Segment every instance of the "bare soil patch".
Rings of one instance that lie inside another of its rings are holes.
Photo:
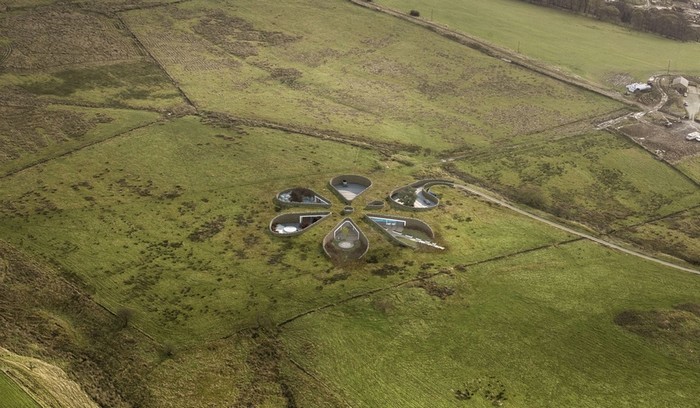
[[[634,141],[647,150],[671,163],[676,163],[687,157],[700,154],[700,143],[686,140],[685,136],[695,130],[693,126],[685,122],[675,123],[669,128],[659,125],[642,122],[637,122],[618,129],[620,132],[629,137]]]
[[[616,87],[621,87],[629,84],[635,82],[635,79],[628,73],[620,72],[616,73],[609,73],[605,79],[605,82]]]
[[[444,300],[455,293],[454,288],[445,285],[441,285],[437,283],[432,280],[422,280],[414,285],[414,286],[424,289],[427,294],[438,298]]]

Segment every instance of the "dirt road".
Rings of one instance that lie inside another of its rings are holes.
[[[689,121],[693,122],[695,119],[697,114],[700,110],[700,90],[696,87],[692,86],[688,88],[688,95],[685,99],[686,104],[687,102],[686,110],[688,114]]]
[[[566,232],[597,243],[612,249],[653,262],[682,271],[700,275],[700,270],[682,266],[656,258],[652,256],[622,247],[618,245],[585,233],[580,232],[561,224],[541,217],[512,205],[503,200],[499,199],[469,185],[455,184],[454,187],[475,195],[525,216]]]

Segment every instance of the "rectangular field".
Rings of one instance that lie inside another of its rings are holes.
[[[654,222],[619,231],[615,235],[644,247],[651,251],[669,254],[677,258],[690,262],[695,265],[700,265],[700,209],[697,208]]]
[[[689,157],[684,159],[676,165],[682,170],[682,171],[694,180],[700,184],[700,156],[695,156],[693,157]]]
[[[371,200],[383,200],[390,191],[413,180],[410,166],[397,166],[390,172],[382,170],[393,163],[371,152],[346,145],[275,131],[250,128],[221,128],[201,123],[199,118],[189,117],[144,128],[0,180],[4,192],[0,213],[0,230],[9,241],[49,262],[87,286],[97,299],[114,311],[123,307],[134,309],[137,325],[164,341],[180,344],[215,338],[264,322],[277,322],[312,307],[409,277],[418,272],[400,267],[405,260],[417,265],[433,262],[444,266],[474,262],[566,240],[570,236],[447,189],[435,188],[444,198],[444,207],[420,217],[431,224],[448,250],[435,261],[432,252],[404,250],[392,245],[366,223],[360,224],[372,243],[368,263],[334,268],[321,251],[320,240],[340,217],[341,203],[334,204],[332,217],[298,238],[283,239],[267,233],[268,222],[277,214],[272,199],[279,190],[304,185],[332,198],[326,186],[332,176],[356,172],[369,175],[374,183],[370,192],[358,199],[358,210]],[[382,270],[384,263],[397,265],[398,269]],[[337,161],[338,157],[352,158],[345,163]],[[261,163],[270,163],[261,175]]]
[[[517,201],[571,220],[582,223],[604,232],[684,209],[697,204],[700,199],[700,191],[695,184],[624,137],[602,132],[594,132],[575,135],[549,143],[536,145],[514,151],[470,157],[454,163],[456,168],[465,172]]]
[[[696,42],[684,43],[606,23],[590,18],[514,0],[440,0],[436,1],[420,0],[376,0],[381,4],[407,12],[412,9],[418,10],[423,18],[446,24],[454,29],[468,33],[495,44],[562,68],[572,73],[622,91],[626,81],[641,81],[656,73],[666,72],[669,62],[671,71],[692,75],[700,75],[700,67],[696,57],[700,52],[700,44]]]
[[[676,305],[700,301],[700,280],[695,276],[675,272],[607,250],[591,243],[579,242],[481,265],[432,279],[429,284],[406,286],[368,296],[300,318],[284,327],[281,337],[290,357],[316,380],[296,397],[301,406],[313,406],[316,393],[334,395],[341,405],[356,406],[436,407],[493,406],[498,394],[504,406],[523,407],[594,407],[694,405],[692,391],[700,379],[694,352],[700,344],[693,336],[700,324],[700,316],[674,310]],[[666,330],[653,327],[639,334],[624,329],[620,315],[652,312],[677,318],[678,325]],[[455,391],[469,389],[475,393],[469,401],[457,399]]]
[[[154,112],[128,110],[88,108],[55,105],[46,107],[36,106],[24,106],[20,107],[0,106],[0,114],[4,118],[0,125],[0,175],[4,175],[50,159],[121,134],[130,130],[156,121],[160,115]]]
[[[438,36],[404,21],[354,6],[346,1],[246,1],[223,4],[212,10],[205,1],[196,0],[171,7],[133,11],[124,14],[127,23],[145,45],[177,80],[185,91],[202,109],[229,112],[235,115],[333,131],[372,142],[394,143],[404,150],[438,151],[508,143],[516,135],[527,134],[579,119],[593,117],[620,108],[618,103],[530,72]]]

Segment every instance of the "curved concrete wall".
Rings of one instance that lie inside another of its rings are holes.
[[[368,178],[363,176],[357,175],[340,175],[332,178],[329,182],[329,187],[332,192],[345,204],[349,204],[358,196],[362,194],[368,190],[372,185],[372,181]],[[349,183],[358,184],[366,188],[352,199],[348,199],[338,190],[336,186],[341,186],[344,179]]]
[[[327,256],[334,260],[341,261],[346,261],[359,259],[367,253],[369,249],[369,242],[366,236],[362,231],[357,224],[356,224],[349,218],[345,218],[336,225],[324,238],[322,243],[323,249]],[[360,245],[352,250],[350,251],[344,250],[336,247],[334,243],[335,235],[335,231],[346,222],[349,222],[359,233],[359,237]]]
[[[454,185],[454,181],[450,180],[442,179],[423,179],[410,184],[410,185],[415,187],[419,187],[423,186],[425,188],[429,188],[434,185],[444,185],[452,187]]]
[[[452,187],[455,183],[453,181],[440,179],[426,179],[424,180],[420,180],[410,184],[396,189],[391,192],[389,196],[389,201],[391,206],[398,209],[410,211],[427,211],[432,209],[439,205],[439,199],[429,191],[429,188],[436,185],[444,185]],[[425,208],[404,205],[397,202],[393,199],[394,195],[399,191],[409,187],[417,189],[421,187],[424,198],[435,205]]]
[[[434,232],[428,224],[420,220],[414,218],[404,217],[386,214],[366,214],[365,217],[367,221],[381,233],[391,240],[392,242],[401,246],[410,247],[410,246],[396,237],[372,220],[369,217],[374,217],[394,219],[407,222],[405,228],[410,229],[414,229],[422,232],[429,236],[432,240],[435,237]]]
[[[274,202],[279,205],[285,207],[294,207],[298,206],[307,207],[313,207],[330,208],[331,204],[330,200],[322,196],[313,190],[311,189],[307,189],[312,192],[319,198],[326,202],[324,203],[294,202],[281,200],[279,196],[289,193],[293,190],[301,187],[296,187],[281,191],[275,195]]]
[[[323,221],[327,217],[332,213],[330,212],[306,212],[302,213],[288,213],[279,215],[272,219],[269,225],[269,230],[273,235],[278,236],[284,237],[297,236],[303,233],[312,228]],[[308,216],[312,216],[317,215],[322,217],[320,220],[314,223],[303,229],[301,229],[295,232],[282,234],[276,232],[274,226],[278,224],[292,223],[296,223],[299,221],[299,217]]]

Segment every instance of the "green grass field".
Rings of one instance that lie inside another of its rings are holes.
[[[2,406],[8,408],[40,408],[40,405],[38,404],[11,379],[4,373],[0,371],[0,396],[2,396]]]
[[[4,73],[0,74],[0,88],[22,90],[25,97],[34,97],[41,101],[89,104],[117,108],[145,108],[162,110],[173,109],[182,104],[180,96],[160,70],[153,64],[136,61],[88,68],[72,68],[50,73],[24,74]]]
[[[420,10],[422,18],[449,25],[451,28],[471,34],[495,44],[562,68],[572,73],[610,87],[615,86],[610,81],[611,77],[618,74],[627,74],[635,81],[644,80],[652,74],[666,72],[670,61],[670,71],[693,75],[700,75],[700,67],[695,56],[700,52],[700,43],[683,43],[648,34],[633,31],[589,18],[513,0],[441,0],[437,1],[415,0],[377,0],[381,4],[407,12],[412,9]],[[547,24],[537,24],[545,20]]]
[[[191,98],[203,109],[230,112],[236,115],[335,131],[371,142],[393,143],[406,150],[444,150],[509,143],[512,136],[533,132],[578,119],[596,116],[620,108],[617,103],[529,72],[437,36],[427,35],[426,31],[391,17],[360,8],[343,1],[239,2],[235,4],[217,2],[216,11],[209,7],[210,2],[198,0],[179,5],[174,9],[150,9],[125,13],[126,21],[178,81]],[[276,15],[285,15],[285,19],[269,18]],[[246,39],[260,36],[258,42]]]
[[[156,121],[159,117],[158,113],[144,111],[88,108],[65,106],[50,106],[45,108],[33,107],[0,107],[5,120],[0,125],[0,144],[2,151],[0,155],[0,174],[7,174],[46,160],[63,155],[92,144],[120,135],[133,129]]]
[[[505,388],[504,406],[525,407],[549,407],[692,406],[695,402],[691,390],[700,380],[695,354],[700,342],[682,331],[685,327],[667,329],[653,327],[643,335],[632,333],[615,324],[615,318],[623,311],[664,311],[678,304],[698,301],[699,280],[693,276],[667,271],[587,243],[575,243],[477,266],[435,280],[436,284],[452,288],[455,293],[443,300],[418,287],[403,287],[354,301],[304,317],[284,327],[282,338],[292,358],[310,372],[327,393],[335,394],[348,406],[455,407],[468,406],[491,407],[493,401],[483,397],[483,392]],[[476,386],[480,381],[482,388],[470,401],[456,400],[454,390]],[[690,313],[687,328],[696,334],[699,320]],[[300,397],[302,406],[319,406],[305,400],[306,396],[313,398],[313,390]]]
[[[686,174],[694,180],[700,183],[700,157],[696,156],[694,157],[690,157],[683,160],[675,166],[679,167],[685,174]]]
[[[454,188],[434,186],[441,204],[431,211],[365,210],[366,203],[385,200],[391,191],[419,179],[464,179],[543,212],[602,231],[617,231],[613,238],[663,258],[696,256],[698,210],[667,216],[699,203],[700,191],[693,183],[625,138],[592,130],[594,118],[625,112],[619,103],[494,59],[401,20],[338,0],[249,1],[197,0],[153,7],[129,0],[112,0],[78,7],[10,9],[0,24],[0,55],[10,41],[13,46],[0,77],[0,247],[0,316],[0,345],[22,355],[39,358],[66,370],[100,406],[187,407],[469,407],[600,407],[693,406],[700,381],[700,281],[696,276],[615,252]],[[541,40],[543,54],[555,46],[569,64],[581,62],[579,74],[602,81],[609,72],[623,72],[621,60],[591,71],[599,52],[615,55],[600,38],[601,52],[585,45],[592,26],[603,36],[630,36],[658,51],[664,41],[576,17],[503,0],[482,4],[469,1],[450,12],[457,19],[470,4],[475,31],[491,29],[498,37],[480,34],[490,41],[511,35],[528,20],[551,23],[553,28]],[[371,242],[368,254],[357,263],[334,263],[324,255],[321,240],[343,217],[344,206],[328,188],[329,179],[340,174],[361,174],[372,179],[372,187],[354,202],[352,216]],[[309,210],[278,207],[273,199],[278,191],[305,186],[332,200],[331,216],[299,236],[282,238],[268,232],[270,220],[282,213]],[[415,217],[430,224],[443,250],[398,248],[361,217],[368,212]],[[521,34],[524,53],[546,25],[540,22]],[[580,47],[547,42],[564,31],[565,21]],[[118,12],[122,20],[87,10],[102,4],[130,9]],[[499,7],[514,26],[504,30],[488,16]],[[693,175],[697,164],[688,158],[682,170]],[[176,83],[197,106],[185,105]],[[302,132],[281,131],[270,121]],[[0,396],[7,385],[0,374]]]
[[[331,271],[318,244],[329,228],[341,218],[337,215],[300,238],[285,240],[272,237],[264,231],[275,214],[272,198],[277,191],[298,185],[307,185],[323,192],[325,183],[334,175],[369,169],[376,186],[362,200],[381,200],[392,190],[410,180],[410,167],[402,166],[391,172],[381,170],[385,163],[373,153],[334,143],[258,129],[227,130],[203,125],[195,118],[185,118],[165,124],[150,126],[0,181],[4,193],[2,223],[7,239],[38,254],[85,281],[100,299],[114,311],[125,304],[139,311],[137,320],[149,331],[165,341],[189,343],[218,337],[255,324],[259,317],[274,323],[306,308],[336,299],[339,293],[361,291],[402,278],[368,279],[366,273],[372,266],[356,266],[348,270]],[[440,262],[471,262],[566,239],[566,235],[543,229],[529,221],[495,210],[446,190],[445,207],[425,216],[452,249]],[[368,225],[363,225],[373,242],[370,255],[388,262],[402,253]],[[218,217],[225,217],[220,233],[202,243],[193,241],[191,234]],[[258,163],[266,160],[277,164],[263,179],[259,176]],[[347,282],[327,287],[322,283],[335,274],[346,275]],[[426,263],[433,255],[417,253],[414,262]],[[355,158],[345,163],[336,161],[337,157]],[[455,212],[469,215],[455,220]],[[111,163],[114,157],[121,158],[116,166]],[[96,246],[94,236],[103,237]],[[80,174],[68,170],[81,168]]]
[[[696,265],[700,264],[700,247],[697,240],[700,235],[700,210],[695,209],[651,223],[619,231],[616,235],[655,251],[670,254],[678,258],[686,260]]]
[[[586,224],[600,231],[605,231],[640,222],[687,208],[698,203],[700,192],[695,185],[623,137],[602,132],[573,135],[553,142],[515,151],[469,157],[455,163],[456,167],[479,179],[482,183],[493,187],[516,200],[565,218]]]

